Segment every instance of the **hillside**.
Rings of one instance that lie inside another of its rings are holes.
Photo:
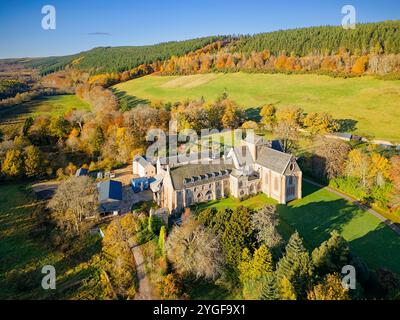
[[[212,36],[208,37],[181,41],[175,41],[146,46],[101,47],[77,54],[68,56],[33,59],[23,62],[28,67],[39,68],[43,74],[45,74],[60,70],[71,64],[75,68],[92,71],[93,73],[114,72],[120,72],[134,68],[142,64],[150,64],[157,61],[162,61],[168,59],[173,56],[180,56],[203,47],[218,40],[225,38],[221,36],[216,37]]]
[[[223,47],[227,46],[222,52],[227,52],[239,55],[232,59],[237,59],[241,55],[251,56],[253,52],[260,53],[265,51],[276,56],[283,55],[302,57],[313,55],[327,56],[336,54],[341,50],[345,50],[351,55],[357,56],[368,53],[383,54],[400,54],[400,20],[375,23],[359,24],[355,30],[346,30],[339,26],[324,26],[286,30],[243,36],[213,36],[183,41],[175,41],[146,46],[102,47],[68,56],[27,59],[17,59],[16,63],[21,63],[29,68],[39,68],[42,74],[46,74],[63,69],[67,66],[90,71],[95,74],[114,72],[122,72],[136,67],[142,64],[149,64],[166,61],[172,57],[180,57],[205,47],[214,42],[221,41]]]
[[[398,106],[400,95],[400,81],[383,81],[368,77],[345,79],[314,75],[255,74],[241,73],[220,74],[206,74],[186,76],[148,76],[122,83],[113,87],[119,91],[119,96],[124,94],[133,97],[135,101],[155,100],[167,102],[183,101],[189,99],[199,99],[203,97],[208,101],[213,100],[226,90],[230,98],[246,108],[261,106],[268,103],[275,103],[278,108],[284,106],[300,106],[307,112],[316,112],[325,111],[330,113],[337,119],[346,120],[356,120],[346,122],[355,124],[355,133],[400,142],[400,133],[398,129],[400,125]]]
[[[266,49],[273,54],[278,55],[282,53],[291,54],[302,56],[313,54],[335,54],[341,48],[346,48],[353,54],[359,51],[370,51],[378,45],[386,54],[396,54],[400,53],[400,21],[388,21],[384,22],[363,24],[358,24],[355,30],[346,30],[339,26],[325,26],[286,30],[282,30],[274,32],[257,34],[253,36],[244,37],[238,41],[232,49],[233,52],[251,53],[253,51],[260,52]]]

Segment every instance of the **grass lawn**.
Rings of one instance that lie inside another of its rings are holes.
[[[34,218],[30,215],[38,204],[26,190],[27,184],[20,184],[0,185],[0,299],[69,299],[98,297],[102,294],[97,285],[100,283],[100,271],[90,260],[92,256],[99,248],[99,240],[95,237],[91,237],[85,245],[85,252],[77,252],[72,256],[67,257],[60,252],[53,251],[47,244],[33,236],[36,224]],[[53,265],[56,269],[57,279],[56,290],[43,290],[41,286],[41,280],[43,276],[40,269],[45,265]]]
[[[40,115],[62,115],[67,111],[74,108],[77,109],[90,109],[89,104],[79,98],[75,95],[58,95],[56,96],[51,96],[39,98],[34,100],[13,106],[0,108],[0,129],[5,133],[9,134],[18,129],[22,126],[26,118],[31,117],[35,118]]]
[[[336,229],[349,243],[353,253],[359,256],[372,267],[386,267],[400,274],[400,256],[397,251],[400,246],[400,237],[374,216],[340,197],[328,191],[303,182],[303,198],[292,202],[288,205],[277,205],[281,220],[280,231],[287,240],[295,230],[299,231],[310,251],[329,238],[330,232]],[[232,198],[201,204],[198,208],[214,207],[218,209],[233,208],[242,205],[257,209],[268,203],[277,203],[263,194],[261,194],[242,202]]]
[[[368,77],[346,79],[315,75],[254,74],[240,73],[220,74],[205,74],[186,76],[148,76],[126,82],[114,86],[120,96],[126,94],[132,102],[142,103],[147,100],[154,101],[174,102],[204,97],[208,101],[214,100],[226,90],[231,98],[239,104],[247,108],[252,108],[269,103],[275,103],[278,107],[287,106],[300,106],[307,112],[330,112],[337,119],[348,120],[356,120],[354,133],[400,142],[400,112],[398,107],[400,100],[400,81],[383,81]]]

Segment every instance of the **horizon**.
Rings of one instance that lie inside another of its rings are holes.
[[[66,3],[57,0],[50,3],[56,8],[56,30],[44,30],[41,26],[42,19],[45,15],[40,12],[45,3],[36,0],[29,3],[21,1],[0,4],[0,35],[3,40],[0,50],[0,59],[36,58],[73,55],[99,47],[145,46],[161,43],[180,41],[218,35],[251,35],[285,30],[324,26],[340,26],[342,17],[341,8],[348,3],[337,0],[322,4],[315,0],[296,1],[292,0],[286,5],[293,9],[283,11],[279,4],[268,1],[252,0],[245,4],[234,1],[221,1],[217,3],[207,0],[200,4],[190,1],[183,3],[176,3],[157,1],[150,3],[129,3],[121,0],[112,8],[107,8],[107,1],[96,1],[94,6],[92,1],[81,4],[74,0]],[[397,1],[385,0],[379,3],[358,0],[351,3],[357,10],[357,24],[399,20],[400,5]],[[121,4],[126,7],[121,11]]]

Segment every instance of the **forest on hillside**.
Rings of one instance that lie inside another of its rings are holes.
[[[397,72],[400,64],[398,56],[400,52],[400,21],[386,21],[377,23],[358,24],[355,30],[346,30],[338,26],[325,26],[277,31],[253,35],[233,36],[213,36],[183,41],[169,42],[146,46],[118,47],[101,47],[77,54],[68,56],[33,59],[19,61],[27,67],[32,68],[39,68],[42,74],[47,74],[70,67],[88,71],[93,75],[108,73],[119,73],[133,69],[143,65],[156,65],[155,70],[170,73],[193,73],[207,71],[211,69],[224,69],[255,70],[264,69],[278,71],[312,71],[319,70],[331,72],[340,72],[362,74],[368,69],[374,74],[378,73],[383,74]],[[368,55],[379,55],[382,57],[370,60]],[[273,57],[268,66],[264,67],[269,57]],[[185,60],[177,63],[177,57]],[[218,44],[217,48],[212,44]]]
[[[210,37],[201,38],[182,41],[175,41],[146,46],[100,47],[74,55],[59,57],[53,57],[37,59],[33,59],[24,63],[27,66],[41,69],[41,74],[46,74],[64,69],[68,65],[83,70],[87,70],[94,74],[109,72],[120,72],[131,69],[143,64],[151,64],[157,61],[162,61],[168,59],[173,56],[180,56],[203,47],[218,40],[224,40],[223,36],[212,36]]]
[[[400,53],[400,21],[389,21],[377,23],[360,24],[353,30],[346,30],[339,26],[326,26],[287,30],[257,34],[253,36],[246,36],[237,41],[232,47],[231,52],[238,52],[250,54],[252,51],[260,52],[266,49],[273,55],[277,55],[284,54],[300,56],[313,55],[330,55],[338,53],[341,48],[345,48],[352,54],[363,54],[371,52],[377,47],[382,52],[389,54],[396,54]]]

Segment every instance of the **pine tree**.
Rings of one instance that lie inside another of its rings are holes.
[[[285,278],[292,284],[298,297],[304,297],[308,285],[313,272],[313,268],[310,256],[308,252],[305,248],[298,232],[295,232],[291,237],[285,249],[285,256],[278,261],[276,273],[279,285],[281,286],[282,279]]]
[[[267,276],[263,282],[263,285],[261,299],[264,300],[277,300],[279,299],[279,295],[276,276],[273,272]]]
[[[312,260],[317,272],[321,275],[334,272],[339,272],[343,266],[348,264],[349,260],[349,252],[350,250],[347,241],[336,231],[332,231],[330,239],[324,242],[317,248],[312,252]]]

